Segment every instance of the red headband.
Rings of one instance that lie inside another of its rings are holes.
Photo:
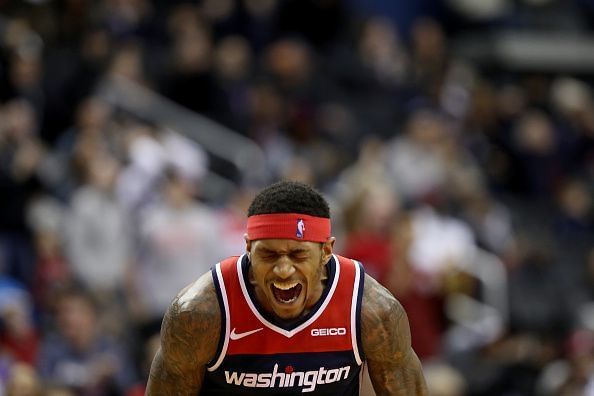
[[[265,239],[291,239],[300,241],[325,242],[331,236],[331,227],[329,218],[317,217],[303,214],[291,213],[278,213],[276,214],[270,214],[254,215],[247,218],[247,225],[248,237],[250,240]]]

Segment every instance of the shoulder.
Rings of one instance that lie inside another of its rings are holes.
[[[172,302],[170,309],[176,308],[175,312],[172,313],[184,315],[207,314],[214,310],[217,314],[219,313],[218,309],[211,309],[211,304],[206,303],[215,302],[216,307],[218,307],[218,303],[216,299],[216,292],[211,271],[208,271],[193,282],[180,291]]]
[[[191,328],[192,325],[198,325],[206,319],[213,321],[220,326],[220,312],[216,289],[215,288],[211,272],[208,271],[195,281],[180,291],[170,305],[165,315],[164,322],[168,322],[181,320]]]
[[[162,352],[165,354],[182,350],[194,354],[199,361],[208,362],[214,355],[220,334],[221,322],[221,315],[216,291],[210,271],[179,292],[168,308],[163,320],[161,331],[162,345]]]
[[[370,276],[366,274],[361,311],[361,321],[362,341],[365,355],[376,360],[397,360],[410,349],[410,332],[406,312],[398,300],[385,288]]]
[[[368,316],[377,316],[383,318],[388,318],[395,314],[401,314],[405,312],[398,300],[383,286],[379,282],[369,275],[365,273],[365,280],[363,293],[362,312]]]

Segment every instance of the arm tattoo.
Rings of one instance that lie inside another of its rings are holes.
[[[420,362],[411,346],[411,337],[408,320],[405,311],[398,301],[384,288],[371,278],[367,276],[365,283],[361,321],[363,346],[372,383],[377,396],[416,396],[427,395],[427,391]]]
[[[211,360],[214,355],[218,341],[221,321],[218,303],[210,274],[206,274],[193,284],[181,292],[170,305],[164,317],[161,329],[161,346],[152,363],[146,392],[146,396],[167,396],[171,395],[182,396],[197,396],[201,388],[206,364]]]

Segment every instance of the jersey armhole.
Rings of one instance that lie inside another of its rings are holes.
[[[229,322],[229,311],[227,298],[224,281],[221,271],[220,262],[211,269],[211,273],[219,305],[221,317],[221,324],[218,344],[215,355],[212,359],[206,366],[208,371],[215,371],[221,363],[225,355],[228,343],[228,336],[230,323]]]
[[[365,360],[362,344],[361,325],[361,308],[364,289],[365,277],[365,273],[363,265],[359,261],[353,260],[355,267],[355,279],[353,293],[352,322],[352,327],[355,333],[352,341],[353,343],[353,350],[356,360],[359,365],[362,365]]]

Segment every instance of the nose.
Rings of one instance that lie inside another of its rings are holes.
[[[282,279],[286,279],[292,276],[295,271],[295,268],[291,262],[287,257],[281,257],[274,267],[273,271],[275,275]]]

